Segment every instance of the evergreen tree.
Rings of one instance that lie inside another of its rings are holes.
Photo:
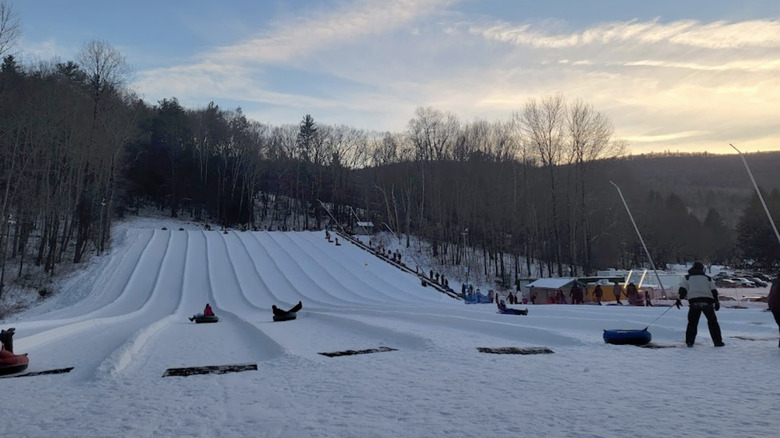
[[[749,203],[743,212],[737,227],[738,252],[744,261],[763,267],[769,267],[780,263],[780,243],[775,235],[757,195],[753,195]],[[775,189],[766,200],[773,218],[780,214],[780,193]]]

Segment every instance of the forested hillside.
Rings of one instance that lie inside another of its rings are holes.
[[[309,114],[282,127],[248,119],[240,109],[227,110],[212,102],[204,108],[183,108],[175,97],[154,103],[145,102],[126,87],[126,66],[120,53],[105,42],[87,43],[76,61],[21,65],[10,55],[0,65],[0,285],[9,280],[40,285],[64,263],[80,264],[85,254],[99,254],[107,247],[112,221],[150,204],[169,215],[225,227],[291,229],[348,228],[358,220],[369,220],[400,237],[419,236],[440,265],[479,271],[505,284],[532,273],[544,275],[586,275],[603,268],[640,266],[648,262],[614,184],[621,188],[657,265],[701,259],[709,263],[776,265],[780,251],[739,156],[685,155],[631,156],[629,144],[616,136],[610,119],[585,102],[558,95],[518,102],[518,110],[499,121],[463,121],[451,112],[420,106],[402,132],[369,132],[342,125],[321,125]],[[746,156],[775,216],[780,217],[777,174],[780,152]]]
[[[688,206],[702,221],[711,207],[720,213],[728,226],[733,227],[738,223],[740,215],[755,191],[742,161],[736,153],[727,155],[692,155],[686,154],[644,155],[627,157],[622,164],[635,181],[650,190],[656,191],[664,195],[675,193],[683,199]],[[747,154],[746,160],[758,184],[765,193],[780,189],[780,177],[777,172],[780,168],[780,153],[776,152]]]
[[[578,169],[573,164],[556,167],[558,212],[558,242],[562,247],[563,268],[559,274],[555,262],[557,254],[549,174],[544,166],[509,163],[440,163],[428,169],[430,197],[428,201],[427,226],[417,228],[417,233],[425,236],[433,243],[433,251],[452,264],[460,264],[460,243],[482,246],[488,260],[498,260],[492,268],[498,277],[502,277],[501,254],[519,255],[516,266],[503,266],[517,275],[534,271],[556,275],[590,272],[611,267],[647,266],[647,258],[613,182],[620,187],[656,264],[681,263],[699,259],[712,263],[769,265],[776,263],[780,249],[741,160],[737,154],[724,156],[675,154],[660,156],[628,156],[593,161],[585,164],[586,183],[584,193],[577,177]],[[383,195],[372,209],[393,228],[402,230],[416,218],[399,216],[398,211],[407,211],[406,205],[416,203],[406,187],[421,179],[424,171],[419,164],[408,164],[361,171],[368,187],[374,187]],[[748,154],[747,159],[775,218],[780,214],[780,203],[773,163],[780,164],[780,153]]]

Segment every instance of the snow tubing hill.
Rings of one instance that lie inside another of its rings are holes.
[[[647,344],[651,341],[652,337],[649,331],[646,328],[641,330],[604,330],[603,338],[606,343],[618,345],[634,345],[639,346]]]
[[[195,322],[200,324],[201,323],[215,323],[219,321],[219,317],[215,316],[209,316],[199,315],[194,318]]]

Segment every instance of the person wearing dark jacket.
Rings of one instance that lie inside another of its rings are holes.
[[[528,309],[522,309],[512,308],[508,308],[504,300],[497,300],[497,306],[499,313],[505,314],[524,315],[528,315]]]
[[[704,271],[704,265],[700,262],[695,262],[681,282],[679,289],[679,297],[674,304],[680,309],[681,305],[680,299],[687,299],[689,304],[688,321],[686,332],[686,343],[688,347],[693,347],[697,333],[699,320],[702,313],[706,316],[708,327],[714,346],[719,347],[724,346],[720,327],[715,313],[721,307],[718,298],[718,292],[711,277],[707,276]]]
[[[767,302],[769,310],[771,311],[778,326],[779,331],[780,329],[780,272],[778,272],[777,276],[773,282],[769,293],[767,298]]]
[[[600,285],[596,285],[596,286],[594,290],[594,294],[595,300],[598,305],[602,305],[601,302],[603,294],[603,291]]]

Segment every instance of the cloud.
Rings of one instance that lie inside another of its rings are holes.
[[[628,62],[624,64],[626,66],[651,67],[681,69],[707,71],[730,71],[761,72],[767,72],[780,70],[780,59],[746,59],[708,64],[689,62],[662,60],[643,60]]]
[[[228,98],[280,105],[313,105],[317,107],[334,106],[334,102],[294,94],[260,90],[272,88],[269,67],[273,66],[295,69],[315,70],[325,74],[340,76],[344,69],[327,67],[322,60],[332,54],[334,58],[345,57],[343,46],[360,45],[366,50],[366,42],[411,24],[443,9],[455,0],[393,0],[383,1],[359,0],[351,2],[341,2],[336,9],[314,11],[276,21],[267,29],[238,43],[200,53],[191,64],[150,70],[140,73],[137,85],[151,95],[169,95],[174,92],[179,96],[201,95],[205,89],[214,94],[218,91]],[[342,76],[356,78],[347,73]],[[353,65],[348,61],[342,65]],[[416,33],[413,28],[408,33]]]
[[[333,46],[351,42],[358,38],[364,38],[394,30],[399,27],[411,23],[450,4],[454,0],[390,0],[380,2],[365,0],[345,4],[333,11],[322,11],[277,23],[268,31],[239,44],[219,48],[213,56],[214,59],[240,60],[244,62],[283,62]]]
[[[776,137],[776,114],[780,113],[780,90],[776,79],[780,63],[780,21],[772,20],[702,23],[694,20],[597,23],[580,30],[563,31],[569,24],[550,20],[516,24],[461,14],[450,7],[456,2],[449,0],[373,2],[360,0],[277,20],[269,27],[237,43],[201,53],[191,64],[141,72],[143,91],[178,97],[183,103],[205,97],[218,103],[223,98],[241,102],[248,116],[256,114],[276,123],[280,116],[311,113],[318,119],[368,129],[401,131],[419,106],[430,106],[458,114],[463,121],[508,119],[528,98],[556,94],[584,100],[612,119],[617,136],[631,140],[635,151],[701,149],[717,144],[762,142],[763,148]]]
[[[486,27],[474,26],[470,32],[490,40],[537,48],[557,49],[600,45],[605,46],[631,44],[654,44],[661,43],[705,49],[729,49],[751,47],[780,48],[780,20],[756,20],[733,23],[722,21],[704,24],[694,20],[681,20],[664,24],[657,21],[641,22],[636,21],[607,23],[590,27],[582,31],[567,33],[551,33],[528,24],[518,26],[507,23],[500,23]]]
[[[766,150],[767,139],[774,138],[774,149],[780,149],[780,138],[776,132],[776,115],[780,110],[780,90],[776,78],[780,68],[780,20],[755,20],[729,23],[724,21],[704,23],[693,20],[681,20],[665,23],[656,20],[645,22],[634,21],[596,24],[578,31],[561,31],[560,22],[551,28],[538,23],[514,25],[504,22],[471,26],[468,32],[489,43],[503,45],[507,51],[522,53],[521,67],[514,76],[528,88],[547,90],[557,87],[564,95],[583,98],[613,119],[617,135],[630,140],[635,150],[684,149],[706,150],[714,145],[728,149],[728,139],[739,138],[741,143],[762,142]]]
[[[685,132],[677,132],[658,135],[650,135],[631,137],[625,137],[625,139],[631,142],[646,143],[666,142],[675,141],[701,135],[707,133],[702,131],[689,131]]]

